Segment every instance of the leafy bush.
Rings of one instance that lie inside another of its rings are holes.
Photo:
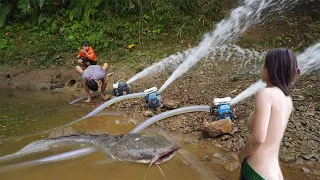
[[[188,39],[193,36],[197,36],[208,30],[212,25],[212,21],[221,17],[220,6],[216,1],[170,0],[93,0],[91,1],[83,0],[2,0],[0,4],[0,40],[0,53],[5,55],[0,59],[0,63],[10,64],[15,65],[27,58],[31,58],[35,60],[35,64],[40,67],[52,65],[58,65],[62,63],[61,54],[68,52],[76,53],[82,41],[87,40],[94,46],[95,51],[106,53],[113,51],[118,60],[126,60],[132,51],[127,48],[129,44],[139,45],[136,48],[143,47],[149,48],[151,52],[157,49],[151,48],[160,42],[170,43],[179,41],[183,35]],[[211,14],[206,17],[198,14]],[[214,11],[214,13],[210,12],[204,11]],[[160,53],[152,53],[155,55]]]

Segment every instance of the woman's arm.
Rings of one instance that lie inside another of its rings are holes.
[[[252,132],[249,136],[247,141],[244,147],[240,152],[239,155],[239,160],[241,164],[243,160],[244,159],[254,154],[257,150],[265,141],[267,134],[270,117],[271,111],[271,107],[270,96],[267,90],[265,89],[257,93],[256,100],[255,115]]]

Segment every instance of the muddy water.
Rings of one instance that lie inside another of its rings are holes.
[[[1,95],[1,99],[0,118],[0,133],[2,137],[9,137],[53,128],[77,118],[87,113],[89,111],[78,106],[71,106],[67,104],[71,98],[60,94],[53,94],[43,93],[2,91]],[[236,154],[230,153],[212,140],[198,140],[197,136],[175,134],[158,128],[149,128],[143,133],[161,135],[177,143],[182,148],[173,159],[160,166],[167,179],[179,179],[192,180],[209,179],[213,180],[220,179],[239,179],[239,165],[236,159]],[[35,180],[40,179],[53,180],[60,179],[85,180],[89,179],[102,180],[120,180],[124,179],[137,180],[143,180],[148,166],[133,164],[127,164],[113,161],[105,155],[101,150],[90,155],[74,159],[45,164],[17,169],[8,171],[0,172],[0,180]],[[77,132],[83,132],[95,134],[108,133],[112,134],[127,133],[136,126],[136,122],[141,120],[130,117],[117,112],[105,112],[102,115],[90,118],[72,126]],[[26,138],[13,140],[0,143],[0,156],[15,152],[23,147],[27,144],[36,140],[47,137],[47,135],[39,135]],[[49,151],[17,159],[11,162],[0,163],[0,168],[7,165],[33,160],[76,149],[81,148],[81,145],[71,145],[66,147],[54,148]],[[300,167],[284,165],[282,168],[284,172],[285,179],[314,179],[314,176],[307,176],[301,173]],[[152,166],[147,175],[146,179],[161,180],[165,179],[157,166]],[[104,164],[97,163],[105,160]]]

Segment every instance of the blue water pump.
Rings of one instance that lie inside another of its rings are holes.
[[[155,87],[148,89],[143,92],[146,93],[145,101],[151,109],[155,109],[159,107],[160,107],[161,103],[161,98],[160,96],[157,92],[157,88]]]
[[[234,122],[234,114],[231,108],[231,103],[230,105],[231,99],[230,97],[225,97],[227,98],[218,98],[214,99],[214,106],[210,108],[210,112],[212,116],[216,116],[217,118],[217,120],[226,119],[231,119],[232,122]]]
[[[128,94],[130,94],[130,90],[129,85],[125,82],[117,82],[113,84],[113,92],[114,96],[120,96]]]

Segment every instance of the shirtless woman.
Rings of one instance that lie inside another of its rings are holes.
[[[292,100],[290,96],[289,87],[296,77],[300,72],[295,55],[291,50],[285,49],[273,49],[268,52],[266,57],[262,75],[262,80],[267,83],[267,87],[256,94],[255,109],[248,120],[248,127],[251,132],[244,147],[239,154],[239,160],[242,164],[241,171],[241,180],[261,180],[265,179],[270,180],[283,180],[283,176],[279,164],[278,158],[279,154],[280,144],[284,135],[289,118],[293,108]]]

